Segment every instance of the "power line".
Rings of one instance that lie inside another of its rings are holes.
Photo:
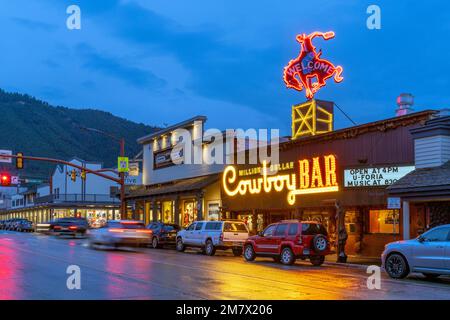
[[[343,113],[344,116],[356,126],[357,124],[356,122],[351,119],[349,115],[342,110],[335,102],[334,104],[338,109],[339,110]]]

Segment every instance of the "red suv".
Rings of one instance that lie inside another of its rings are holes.
[[[298,257],[303,260],[309,258],[313,266],[321,266],[325,259],[325,255],[330,254],[330,247],[325,227],[321,224],[316,222],[301,222],[297,220],[287,220],[277,223],[271,224],[262,232],[255,236],[248,238],[244,245],[244,258],[248,261],[253,261],[257,256],[272,257],[276,261],[286,265],[292,265]]]

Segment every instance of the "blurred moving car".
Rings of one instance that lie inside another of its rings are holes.
[[[107,222],[105,226],[97,229],[91,229],[89,232],[89,246],[94,247],[97,245],[104,245],[111,246],[116,248],[120,246],[146,246],[150,245],[152,237],[152,231],[145,228],[145,224],[141,221],[125,220],[112,220]]]
[[[265,230],[256,235],[249,238],[244,245],[244,258],[248,261],[252,261],[259,256],[271,257],[276,261],[286,265],[293,265],[298,257],[303,260],[308,259],[315,266],[319,266],[323,264],[326,255],[330,253],[330,246],[326,229],[322,224],[315,222],[301,222],[297,220],[283,220],[283,221],[269,225]]]
[[[185,250],[186,247],[194,247],[201,248],[205,254],[212,256],[216,253],[216,249],[223,250],[231,249],[235,256],[240,256],[242,253],[242,246],[249,236],[249,231],[246,224],[240,220],[225,220],[221,221],[198,221],[194,222],[185,229],[178,232],[177,236],[176,249],[181,252]]]
[[[76,235],[83,236],[85,235],[88,228],[88,224],[87,220],[82,218],[77,218],[69,217],[67,218],[62,218],[54,220],[50,224],[50,230],[53,234],[60,235],[70,235],[75,237]]]
[[[441,275],[450,275],[450,225],[442,225],[429,230],[415,239],[392,242],[386,245],[381,257],[383,267],[391,278],[398,279],[404,278],[411,272],[416,272],[421,273],[428,278],[435,278]]]
[[[180,225],[174,224],[166,224],[162,222],[152,222],[145,227],[152,231],[151,246],[154,248],[160,248],[166,245],[176,245],[176,238],[177,234],[181,229]]]

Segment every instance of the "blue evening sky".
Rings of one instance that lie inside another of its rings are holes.
[[[68,0],[0,0],[1,49],[0,54],[0,88],[26,93],[56,105],[78,108],[97,108],[134,121],[155,125],[171,124],[199,114],[208,116],[208,127],[227,128],[280,128],[282,134],[289,134],[291,105],[305,100],[304,93],[286,89],[282,80],[283,67],[298,54],[299,47],[295,39],[296,33],[335,30],[336,38],[326,42],[317,38],[315,45],[323,50],[323,57],[344,67],[344,82],[336,84],[332,81],[317,94],[315,98],[336,101],[358,124],[394,116],[396,95],[409,91],[415,95],[415,110],[450,107],[450,53],[450,3],[446,1],[379,1],[349,0],[345,1],[257,0],[242,1],[232,0]],[[366,9],[371,3],[381,6],[382,30],[369,30],[366,26]],[[82,30],[66,29],[66,7],[75,3],[81,7]],[[336,118],[336,128],[349,126],[350,122],[339,113]]]

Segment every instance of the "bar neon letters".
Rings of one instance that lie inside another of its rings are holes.
[[[315,157],[311,160],[307,159],[298,160],[298,168],[299,188],[297,188],[297,178],[295,173],[275,175],[273,176],[268,175],[267,163],[264,161],[261,171],[263,176],[247,179],[238,179],[236,167],[232,166],[227,166],[224,171],[222,179],[223,190],[229,196],[233,197],[238,195],[255,194],[286,191],[288,191],[287,200],[290,205],[296,204],[296,195],[313,194],[327,192],[334,192],[339,191],[336,174],[336,157],[333,155],[328,155],[321,157]]]

